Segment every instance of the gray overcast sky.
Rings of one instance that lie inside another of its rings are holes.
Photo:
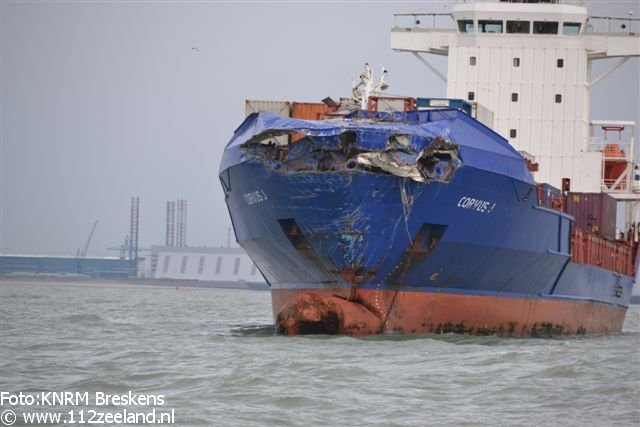
[[[181,198],[188,200],[187,242],[191,246],[224,246],[229,222],[217,175],[222,149],[244,117],[244,99],[318,101],[327,96],[349,96],[352,79],[360,73],[365,62],[389,68],[390,93],[414,96],[445,96],[445,84],[409,54],[392,52],[388,44],[393,12],[450,11],[450,2],[332,2],[328,3],[240,2],[38,2],[1,0],[0,95],[1,101],[0,250],[5,253],[73,255],[84,243],[95,220],[100,219],[88,255],[117,255],[105,249],[120,244],[128,233],[130,196],[140,196],[140,247],[164,243],[165,201]],[[592,118],[640,121],[639,61],[633,58],[592,90]],[[639,1],[586,2],[593,14],[640,17]],[[431,57],[442,72],[446,71],[445,59]],[[598,64],[595,73],[607,64]]]

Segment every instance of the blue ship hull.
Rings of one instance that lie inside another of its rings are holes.
[[[536,186],[528,173],[516,167],[514,173],[484,167],[482,152],[475,161],[470,151],[461,146],[460,153],[463,163],[450,180],[425,182],[375,170],[330,167],[323,171],[287,168],[286,161],[253,159],[246,147],[261,130],[229,144],[225,151],[220,176],[238,242],[248,253],[271,287],[274,297],[274,315],[279,319],[281,313],[291,311],[296,298],[303,294],[340,298],[338,311],[347,318],[355,301],[381,322],[371,328],[356,314],[358,326],[347,333],[384,333],[393,322],[393,330],[429,332],[442,329],[442,325],[462,325],[462,332],[488,330],[494,333],[509,331],[524,334],[536,332],[536,324],[553,325],[552,330],[563,333],[620,331],[631,294],[633,278],[595,266],[572,262],[570,237],[573,218],[561,212],[539,206]],[[455,133],[456,124],[474,125],[472,131],[500,142],[494,133],[455,111],[446,116],[422,118],[423,122],[446,122],[457,143],[467,134]],[[458,303],[447,300],[448,313],[434,320],[434,310],[428,311],[424,305],[443,297],[481,300],[474,313],[453,313]],[[535,301],[552,304],[554,310],[543,309],[538,316],[513,310],[517,301]],[[395,319],[388,319],[399,294],[417,303],[404,306],[409,313],[394,313]],[[496,323],[492,317],[492,308],[504,307],[508,313]],[[344,319],[333,320],[333,327],[344,328]],[[430,323],[420,318],[419,312],[430,313]],[[296,122],[285,130],[305,128]],[[412,325],[401,323],[403,317],[411,319]],[[243,135],[243,126],[235,134]],[[596,315],[604,319],[587,319]]]

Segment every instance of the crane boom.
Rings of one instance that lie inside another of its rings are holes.
[[[90,244],[98,222],[98,218],[94,223],[90,233],[82,249],[79,254],[80,259],[81,258],[85,258],[87,252]]]

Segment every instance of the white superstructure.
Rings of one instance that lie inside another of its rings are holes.
[[[518,150],[533,156],[539,168],[534,176],[538,182],[546,182],[560,189],[563,178],[570,178],[572,191],[584,192],[617,191],[630,192],[633,175],[634,132],[626,132],[630,139],[619,145],[623,152],[615,155],[624,158],[624,172],[614,178],[619,183],[605,188],[605,166],[612,151],[605,152],[609,144],[594,135],[589,116],[590,88],[629,58],[640,56],[640,38],[637,34],[638,19],[600,18],[608,28],[601,32],[588,17],[586,8],[554,2],[540,3],[512,2],[455,3],[451,14],[397,14],[391,36],[391,46],[394,50],[411,52],[447,82],[447,97],[465,99],[478,105],[479,109],[491,111],[484,117],[490,117],[488,125],[506,138]],[[440,75],[421,53],[449,56],[447,76]],[[594,60],[619,57],[618,62],[601,76],[591,77],[591,65]],[[454,29],[436,25],[444,19],[453,18]],[[635,122],[626,124],[634,131]]]

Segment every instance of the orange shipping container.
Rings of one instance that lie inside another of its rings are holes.
[[[291,117],[296,118],[311,120],[321,120],[327,115],[331,113],[336,111],[336,107],[330,107],[323,103],[313,103],[293,102],[291,110]]]
[[[631,247],[622,242],[615,242],[606,240],[591,233],[583,231],[574,226],[572,236],[572,260],[575,262],[593,265],[608,269],[630,276],[634,275],[634,267]]]
[[[336,111],[336,107],[330,107],[323,103],[315,103],[293,102],[291,109],[291,117],[294,118],[309,120],[321,120],[325,118],[325,116]],[[294,142],[305,137],[301,134],[293,134],[290,142]]]

